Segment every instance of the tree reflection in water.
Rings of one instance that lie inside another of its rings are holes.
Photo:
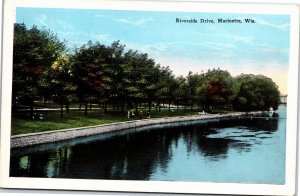
[[[197,124],[182,126],[178,126],[154,129],[146,129],[142,131],[116,136],[103,140],[90,142],[83,144],[58,146],[58,147],[41,151],[22,153],[20,149],[12,151],[10,176],[15,176],[67,178],[90,179],[140,180],[151,180],[151,175],[159,168],[163,174],[168,172],[169,165],[173,158],[174,154],[174,149],[178,149],[183,143],[186,148],[186,158],[190,158],[195,154],[210,161],[218,161],[225,159],[229,156],[228,151],[233,148],[240,153],[250,152],[252,145],[259,144],[260,140],[268,139],[272,134],[278,130],[278,119],[262,119],[226,120],[217,123]]]

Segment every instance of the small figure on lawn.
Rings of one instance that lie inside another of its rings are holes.
[[[132,118],[131,117],[131,111],[128,110],[127,115],[128,119]]]
[[[130,113],[130,117],[131,119],[134,118],[135,115],[134,112],[131,111]]]
[[[140,111],[139,114],[139,119],[142,119],[143,117],[143,111]]]

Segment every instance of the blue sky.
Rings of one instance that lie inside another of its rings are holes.
[[[232,14],[214,13],[172,12],[126,11],[102,10],[62,9],[30,8],[17,8],[16,17],[16,22],[21,23],[25,23],[27,27],[32,27],[34,24],[40,28],[44,27],[51,30],[56,33],[61,40],[66,40],[69,48],[79,47],[90,40],[99,42],[108,45],[117,40],[126,45],[126,49],[132,49],[148,53],[150,57],[163,66],[169,66],[175,75],[187,75],[189,71],[198,72],[207,71],[208,69],[217,68],[226,69],[234,76],[244,73],[262,74],[272,78],[278,85],[281,93],[287,93],[287,75],[289,60],[289,51],[290,17],[285,15]],[[207,19],[214,20],[215,24],[190,24],[176,23],[176,18],[187,19]],[[217,23],[218,18],[229,19],[241,19],[242,21],[246,18],[254,19],[256,23],[228,24]]]

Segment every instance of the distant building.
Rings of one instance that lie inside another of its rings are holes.
[[[287,96],[289,95],[285,94],[287,95],[280,95],[280,103],[285,104],[287,103]]]

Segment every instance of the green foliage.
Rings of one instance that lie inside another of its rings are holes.
[[[17,104],[27,104],[33,106],[35,100],[41,97],[48,98],[51,96],[47,87],[46,81],[47,73],[51,67],[53,63],[62,53],[65,49],[64,43],[59,41],[56,35],[51,32],[51,31],[43,29],[39,29],[35,26],[28,30],[24,24],[15,24],[14,31],[13,67],[13,108],[17,107]]]
[[[160,109],[160,104],[163,103],[168,103],[169,107],[169,111],[170,109],[170,105],[172,101],[176,101],[177,97],[178,97],[177,92],[178,87],[179,89],[179,84],[169,67],[161,67],[158,64],[159,74],[155,76],[156,80],[155,84],[158,86],[157,97],[157,104],[159,107],[159,111]]]
[[[276,84],[269,78],[262,75],[243,74],[235,78],[239,85],[239,89],[237,94],[234,100],[234,109],[239,110],[245,111],[258,110],[268,110],[272,107],[275,111],[277,109],[280,102],[280,93]]]
[[[78,103],[86,105],[84,113],[88,118],[88,102],[91,107],[96,105],[107,114],[108,110],[126,112],[125,110],[141,110],[159,113],[173,110],[173,114],[188,106],[192,110],[212,112],[234,110],[246,111],[255,110],[267,110],[271,107],[276,110],[279,103],[279,94],[278,87],[271,79],[261,75],[243,75],[233,78],[228,71],[219,69],[209,70],[200,74],[191,72],[186,76],[175,77],[169,67],[164,67],[158,64],[145,53],[127,49],[118,40],[107,46],[98,42],[94,43],[91,41],[74,50],[71,54],[65,54],[65,44],[58,40],[57,36],[48,30],[38,29],[34,26],[28,30],[24,24],[16,24],[14,37],[13,86],[13,108],[30,107],[32,116],[34,103],[41,101],[59,104],[61,110],[60,117],[68,118],[73,115],[68,114],[70,104]],[[64,117],[63,105],[65,105],[67,113]],[[94,113],[100,118],[104,118],[102,114]],[[167,104],[168,108],[163,109]]]
[[[98,96],[103,94],[105,83],[106,77],[104,73],[105,67],[107,66],[108,60],[110,57],[110,52],[106,46],[99,43],[93,44],[90,40],[90,42],[75,50],[75,54],[73,55],[73,59],[74,63],[72,67],[74,73],[74,77],[78,86],[77,96],[83,101],[87,101],[91,96]]]
[[[199,100],[203,107],[205,111],[211,111],[213,106],[216,106],[230,104],[230,99],[233,94],[233,87],[235,82],[233,78],[228,71],[221,70],[218,68],[219,69],[208,70],[208,72],[202,75],[202,84],[198,86],[197,92],[199,99]]]
[[[175,88],[170,91],[173,92],[172,97],[174,97],[176,101],[177,106],[181,104],[182,105],[186,105],[188,103],[189,95],[189,91],[190,89],[186,78],[182,76],[178,77],[173,81],[173,88]]]

